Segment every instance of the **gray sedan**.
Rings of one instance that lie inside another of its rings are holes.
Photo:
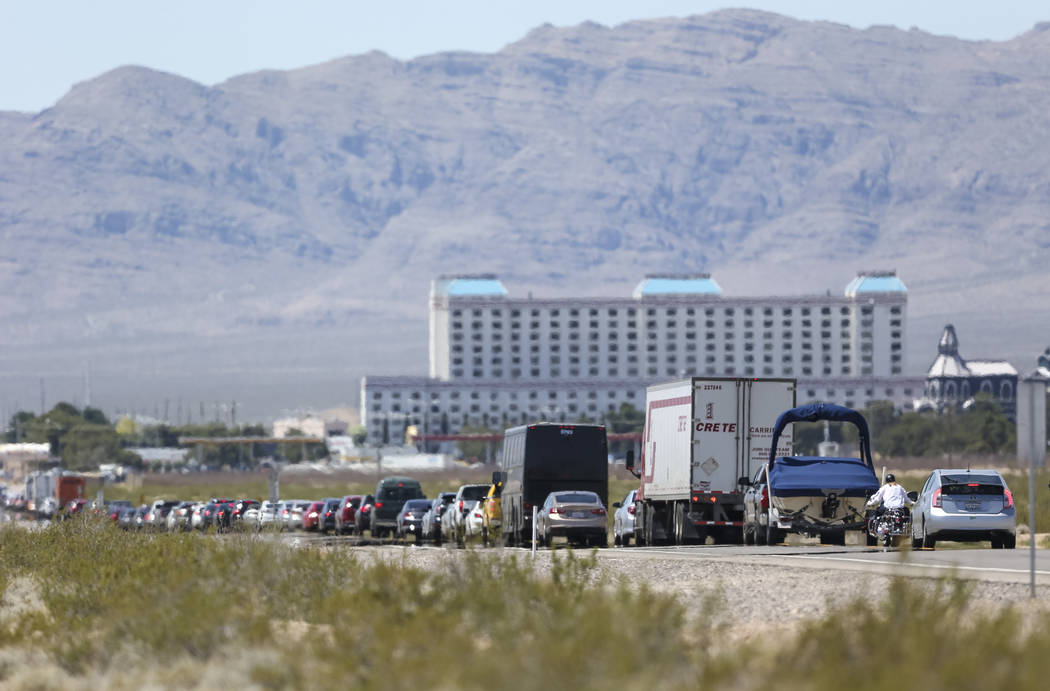
[[[912,523],[912,540],[914,548],[933,548],[938,540],[974,542],[990,541],[993,548],[1013,549],[1016,545],[1016,518],[1012,494],[997,470],[963,470],[941,469],[933,471],[926,481],[916,501]]]
[[[590,491],[560,491],[550,493],[537,515],[537,533],[540,544],[550,546],[554,537],[563,536],[571,543],[603,547],[607,546],[607,512],[597,494]]]

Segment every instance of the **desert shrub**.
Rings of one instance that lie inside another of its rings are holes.
[[[784,689],[895,688],[903,682],[926,689],[991,688],[1037,689],[1050,672],[1050,631],[1041,618],[1024,619],[1020,608],[975,606],[969,586],[954,582],[895,580],[882,601],[857,600],[799,625],[795,632],[777,629],[728,646],[725,641],[733,613],[712,620],[709,613],[723,609],[713,589],[703,613],[688,613],[675,597],[603,575],[598,558],[566,551],[551,555],[549,570],[535,566],[529,557],[488,551],[435,555],[424,569],[399,560],[341,549],[295,548],[278,540],[243,535],[151,534],[120,531],[104,521],[74,520],[35,530],[0,528],[0,587],[32,580],[40,603],[17,612],[6,596],[0,623],[0,653],[22,650],[44,655],[70,678],[101,679],[103,687],[206,686],[206,671],[240,665],[235,686],[278,689],[407,688],[492,689],[611,688]],[[0,686],[4,686],[12,667],[0,665]]]
[[[1050,630],[1041,617],[1022,624],[1021,609],[1004,605],[994,610],[974,604],[971,585],[962,581],[941,581],[933,584],[899,579],[893,581],[883,601],[856,600],[820,619],[807,622],[792,640],[767,656],[756,655],[760,668],[777,671],[755,686],[761,689],[837,689],[847,680],[851,689],[889,689],[904,686],[926,689],[995,688],[1030,689],[1044,688],[1042,681],[1050,672]]]

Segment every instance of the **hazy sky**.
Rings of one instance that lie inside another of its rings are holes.
[[[525,35],[529,29],[547,22],[561,27],[589,20],[612,26],[633,19],[700,14],[721,8],[744,6],[776,12],[801,19],[828,20],[862,28],[879,23],[972,39],[1006,40],[1026,31],[1038,22],[1050,20],[1050,5],[1044,0],[917,0],[797,0],[730,2],[663,0],[339,0],[0,0],[0,110],[38,111],[53,104],[74,84],[124,64],[138,64],[178,74],[205,84],[216,84],[234,75],[266,68],[288,69],[378,49],[401,59],[447,50],[493,52]]]

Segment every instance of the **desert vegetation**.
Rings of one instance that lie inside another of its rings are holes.
[[[470,551],[450,556],[442,569],[423,569],[406,562],[337,548],[293,547],[276,540],[243,535],[147,534],[120,531],[100,520],[72,520],[33,530],[12,526],[0,530],[0,684],[7,688],[120,688],[210,686],[271,689],[384,688],[666,688],[831,689],[848,682],[852,688],[895,688],[902,679],[928,689],[985,688],[1040,688],[1050,669],[1050,629],[1042,618],[1027,617],[1018,606],[973,607],[965,584],[896,581],[881,601],[857,600],[798,627],[791,636],[755,634],[728,648],[723,634],[732,624],[732,612],[722,612],[714,585],[702,612],[689,610],[672,594],[655,592],[642,583],[609,577],[594,556],[566,551],[541,572],[525,556]]]

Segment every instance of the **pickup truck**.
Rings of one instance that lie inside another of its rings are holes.
[[[373,538],[381,538],[387,534],[392,534],[396,531],[397,523],[397,517],[406,501],[413,499],[425,499],[419,481],[409,477],[393,476],[381,479],[376,487],[374,503],[370,512],[370,530]]]
[[[464,547],[467,537],[481,534],[480,510],[478,520],[473,516],[479,502],[484,499],[491,485],[483,484],[471,484],[461,486],[451,504],[443,514],[441,531],[443,539],[453,539],[458,547]]]

